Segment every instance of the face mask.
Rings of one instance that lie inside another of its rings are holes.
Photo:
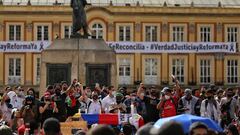
[[[135,101],[136,97],[131,97],[131,100],[134,101]]]
[[[31,103],[26,103],[26,104],[31,106],[33,104]]]
[[[227,97],[232,97],[232,94],[227,94]]]
[[[45,99],[46,102],[50,102],[50,99]]]
[[[117,100],[116,103],[119,104],[121,103],[121,100]]]
[[[91,92],[88,92],[86,93],[88,98],[92,97],[91,96]]]
[[[165,98],[166,100],[170,99],[170,96],[166,95],[165,94]]]
[[[152,97],[153,96],[156,96],[156,92],[154,91],[155,92],[151,92]]]
[[[212,96],[208,96],[207,98],[208,100],[212,99]]]
[[[67,89],[67,87],[63,87],[63,91],[66,91]]]
[[[27,95],[29,95],[33,97],[34,98],[35,98],[34,93],[27,93]]]
[[[97,100],[98,98],[97,94],[96,96],[95,94],[93,97],[94,100]]]
[[[141,92],[140,96],[144,96],[146,94],[142,93]]]
[[[200,93],[196,93],[198,94],[195,94],[195,97],[200,97]]]
[[[113,91],[112,94],[114,97],[116,95],[116,91]]]
[[[55,94],[58,95],[60,95],[61,94],[60,90],[55,90]]]
[[[25,96],[23,91],[21,91],[17,94],[20,96]]]

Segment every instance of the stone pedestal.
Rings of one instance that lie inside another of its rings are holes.
[[[45,90],[46,86],[50,84],[59,83],[64,80],[70,85],[72,79],[76,78],[83,84],[89,86],[94,87],[96,82],[102,85],[112,85],[116,87],[116,80],[117,75],[116,62],[116,55],[114,51],[108,47],[106,43],[102,40],[92,39],[64,39],[58,40],[53,41],[52,45],[43,51],[41,55],[42,60],[41,64],[40,93],[41,96]]]

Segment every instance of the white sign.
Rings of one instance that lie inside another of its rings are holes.
[[[51,42],[45,41],[1,41],[0,44],[0,52],[40,52],[47,48],[49,45],[50,47]]]
[[[107,42],[108,46],[114,50],[115,50],[116,53],[137,53],[135,52],[144,53],[219,53],[217,52],[226,53],[235,53],[236,51],[236,43],[234,42]]]

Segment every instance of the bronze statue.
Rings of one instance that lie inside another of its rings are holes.
[[[71,0],[71,6],[73,10],[73,24],[72,37],[78,37],[89,38],[87,37],[91,35],[88,33],[88,29],[87,22],[86,13],[84,9],[87,4],[87,1],[85,0]],[[82,29],[83,29],[84,34],[83,36],[77,32]]]

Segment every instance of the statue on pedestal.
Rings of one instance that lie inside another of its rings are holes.
[[[87,1],[85,0],[71,0],[71,6],[73,10],[73,14],[72,18],[73,16],[72,24],[73,28],[71,37],[76,38],[89,38],[87,37],[91,35],[88,32],[88,27],[87,22],[86,13],[84,9],[87,4]],[[82,36],[80,33],[77,32],[82,29],[84,33]]]

